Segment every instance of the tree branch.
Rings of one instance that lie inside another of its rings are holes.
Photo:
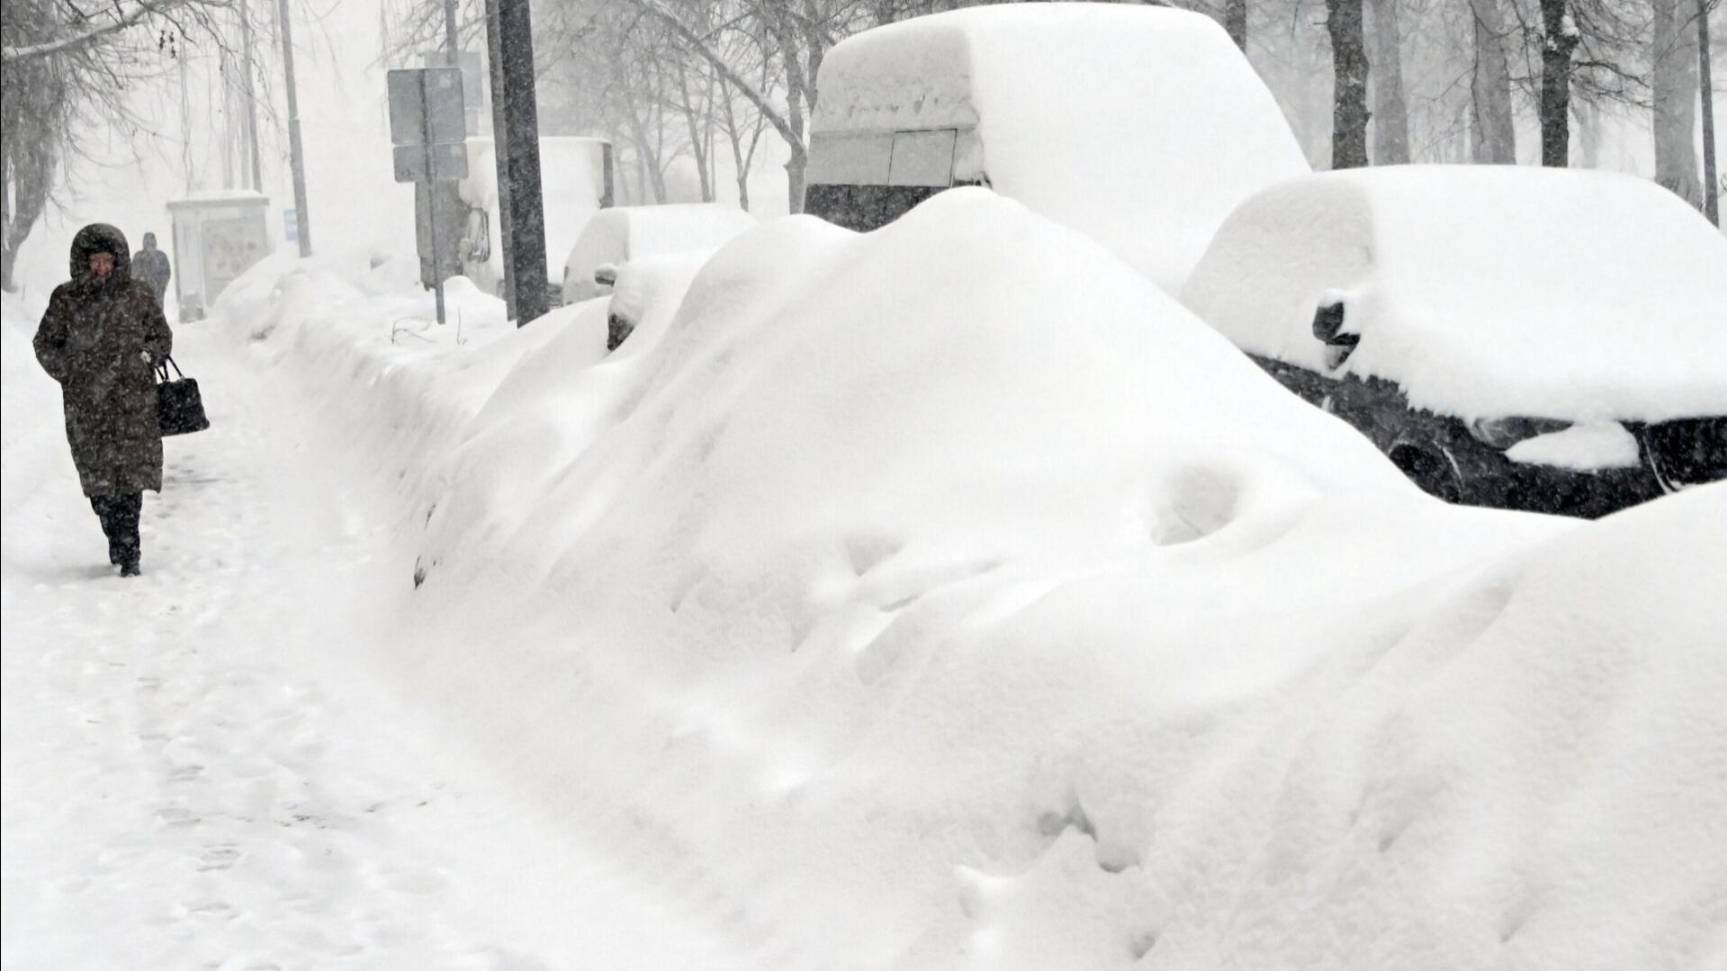
[[[22,46],[6,46],[0,49],[0,63],[7,63],[46,56],[88,46],[108,35],[135,25],[149,15],[170,9],[184,0],[158,0],[157,4],[149,0],[139,0],[138,6],[126,11],[116,2],[114,12],[116,18],[113,22],[52,41]]]
[[[656,17],[668,25],[746,97],[778,131],[796,156],[803,150],[802,140],[778,108],[771,103],[759,89],[740,74],[702,37],[687,25],[660,0],[625,0],[632,6]]]

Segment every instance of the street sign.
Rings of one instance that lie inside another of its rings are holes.
[[[297,211],[293,208],[288,208],[283,210],[285,241],[291,243],[298,243],[297,222]]]
[[[458,67],[427,68],[391,70],[387,73],[391,138],[395,145],[460,142],[466,135],[462,73]]]
[[[463,179],[467,176],[467,160],[464,142],[467,127],[463,109],[462,70],[452,67],[392,70],[388,72],[389,113],[393,152],[394,179],[401,182]]]
[[[443,180],[458,180],[466,178],[468,170],[465,144],[457,142],[426,145],[399,145],[393,147],[395,182],[405,182]]]
[[[485,112],[486,100],[484,94],[486,90],[484,65],[478,52],[461,52],[452,60],[452,56],[444,49],[422,52],[422,62],[429,67],[457,67],[462,73],[467,135],[474,136],[481,133],[483,121],[490,124]]]
[[[427,68],[390,70],[387,75],[389,108],[395,181],[416,183],[416,210],[423,195],[431,205],[438,199],[433,190],[454,196],[452,181],[467,177],[466,135],[468,126],[464,115],[462,73],[458,67],[431,67]],[[440,325],[446,320],[440,261],[433,259],[432,273],[436,319]],[[426,242],[434,255],[450,247],[448,241],[440,248],[436,217],[424,220]],[[417,220],[416,237],[418,244],[421,226]]]

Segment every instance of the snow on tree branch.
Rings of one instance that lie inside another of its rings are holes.
[[[113,33],[127,29],[153,14],[161,13],[183,4],[185,0],[140,0],[135,6],[125,7],[117,3],[112,11],[104,11],[105,15],[114,17],[110,22],[45,42],[25,45],[6,45],[0,48],[0,63],[7,63],[51,55],[88,46]]]

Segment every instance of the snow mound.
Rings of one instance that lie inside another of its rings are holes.
[[[786,946],[816,962],[898,967],[949,964],[955,946],[990,967],[1122,964],[1166,908],[1139,862],[1157,852],[1151,821],[1164,801],[1225,771],[1262,792],[1278,778],[1238,745],[1280,746],[1287,730],[1266,715],[1322,699],[1319,687],[1287,703],[1283,693],[1384,647],[1419,600],[1410,590],[1570,525],[1443,506],[1417,493],[1359,435],[1288,395],[1152,284],[1103,258],[1095,244],[981,189],[945,193],[888,228],[862,237],[804,217],[775,222],[728,244],[702,270],[670,326],[636,350],[575,374],[525,356],[471,428],[429,509],[426,642],[408,662],[488,752],[506,756],[557,813],[584,817],[615,804],[688,854],[745,915],[811,928]],[[493,622],[434,607],[494,596],[514,605],[538,601],[542,590],[553,613],[505,651],[473,651]],[[1241,820],[1232,791],[1206,791],[1199,816]],[[1199,850],[1177,826],[1178,853]],[[1004,954],[988,943],[1029,937]]]
[[[724,905],[726,924],[775,967],[1216,968],[1706,967],[1721,959],[1727,808],[1727,618],[1713,592],[1727,583],[1727,484],[1698,488],[1593,523],[1449,506],[1418,493],[1356,433],[1284,392],[1218,335],[1087,239],[983,190],[954,190],[867,236],[795,216],[735,238],[703,266],[678,311],[623,353],[598,356],[603,301],[472,346],[389,346],[340,314],[307,306],[270,338],[413,493],[425,553],[397,656],[379,658],[508,782],[529,814],[604,845],[630,871]]]
[[[1402,479],[1368,443],[1331,417],[1306,409],[1166,294],[1125,269],[1113,270],[1096,245],[982,189],[961,189],[940,196],[878,235],[858,236],[807,218],[776,223],[726,246],[701,270],[665,336],[642,342],[642,384],[617,431],[566,475],[569,502],[552,502],[556,521],[531,525],[535,537],[578,536],[591,525],[571,508],[602,510],[621,527],[585,539],[614,546],[607,559],[696,554],[730,558],[749,550],[780,549],[765,540],[790,528],[825,547],[835,522],[867,531],[968,535],[989,545],[1028,547],[1036,542],[1114,543],[1210,532],[1256,508],[1313,492],[1404,487]],[[663,534],[648,533],[640,516],[682,510]],[[1072,282],[1087,281],[1079,301]]]
[[[1283,115],[1265,85],[1215,21],[1190,11],[1129,5],[1061,3],[970,8],[902,21],[860,33],[839,43],[823,58],[813,133],[942,129],[977,130],[983,158],[961,162],[961,179],[986,175],[994,189],[1102,242],[1114,253],[1174,293],[1232,207],[1266,184],[1311,171]]]
[[[1316,174],[1268,188],[1245,203],[1227,220],[1183,291],[1183,301],[1245,350],[1325,372],[1323,346],[1310,333],[1315,308],[1329,292],[1345,297],[1345,329],[1362,337],[1340,372],[1394,380],[1417,407],[1467,418],[1513,415],[1579,420],[1660,420],[1727,413],[1727,239],[1679,199],[1653,183],[1609,173],[1492,166],[1400,166]]]
[[[1260,790],[1270,807],[1264,835],[1236,849],[1250,879],[1232,886],[1233,901],[1164,942],[1181,958],[1151,966],[1202,966],[1199,956],[1217,947],[1224,964],[1258,967],[1715,967],[1727,954],[1721,901],[1727,900],[1727,846],[1719,822],[1727,817],[1727,651],[1727,612],[1714,592],[1727,584],[1727,542],[1700,541],[1698,530],[1727,540],[1727,486],[1716,485],[1638,507],[1490,567],[1475,581],[1418,613],[1394,644],[1321,706],[1282,718],[1290,757],[1279,783]]]
[[[609,313],[634,322],[640,330],[646,325],[663,324],[680,305],[684,295],[704,264],[717,248],[669,253],[631,260],[619,267],[609,306]],[[653,313],[656,309],[661,311],[657,320]]]

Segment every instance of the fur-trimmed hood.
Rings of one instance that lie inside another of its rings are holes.
[[[76,235],[70,248],[70,271],[72,280],[82,283],[90,282],[89,259],[94,253],[106,252],[114,255],[116,263],[115,270],[109,280],[118,286],[130,280],[130,267],[131,263],[129,245],[123,233],[114,226],[99,223],[85,226]]]

